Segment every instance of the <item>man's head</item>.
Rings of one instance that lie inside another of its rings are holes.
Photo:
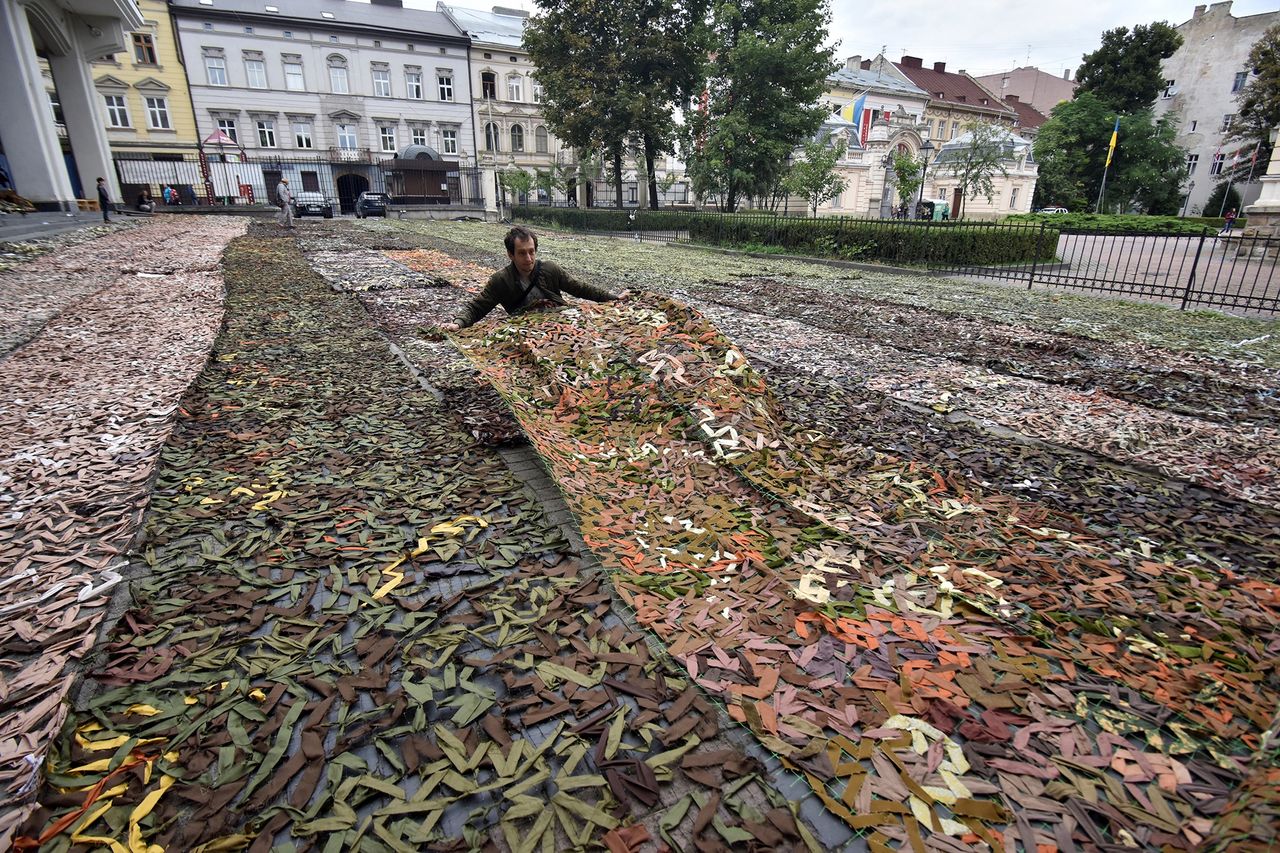
[[[100,184],[104,184],[106,179],[102,177],[98,177],[97,179],[97,183]]]
[[[286,186],[289,182],[287,178],[281,178],[281,183],[286,184]]]
[[[535,266],[538,241],[536,235],[529,229],[522,226],[514,226],[505,236],[504,243],[509,257],[521,274],[527,276],[531,274]]]

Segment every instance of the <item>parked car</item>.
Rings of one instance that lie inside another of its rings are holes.
[[[390,202],[389,197],[384,193],[367,191],[361,193],[357,200],[355,208],[355,214],[357,218],[364,218],[370,216],[379,216],[386,218],[388,214]]]
[[[332,201],[319,192],[309,191],[304,191],[296,194],[293,204],[295,217],[301,217],[309,215],[320,216],[332,219],[334,210]]]
[[[1043,207],[1034,212],[1046,214],[1065,214],[1069,213],[1068,209],[1064,207]]]

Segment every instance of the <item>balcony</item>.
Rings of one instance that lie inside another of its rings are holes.
[[[366,148],[345,148],[332,146],[328,148],[330,161],[337,163],[346,163],[369,164],[376,162],[371,151]]]

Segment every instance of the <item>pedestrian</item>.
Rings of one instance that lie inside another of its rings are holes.
[[[281,177],[276,189],[277,204],[282,208],[278,218],[278,224],[287,228],[293,228],[293,211],[292,207],[293,197],[289,187],[288,179]]]
[[[138,196],[136,204],[138,210],[145,213],[153,212],[154,206],[153,198],[150,192],[149,188],[145,188]]]
[[[509,315],[514,316],[542,307],[567,305],[563,293],[596,302],[607,302],[623,298],[593,285],[578,281],[553,262],[537,260],[538,238],[534,232],[524,226],[515,226],[505,235],[504,244],[511,263],[490,277],[481,293],[467,302],[456,321],[440,324],[443,331],[455,331],[472,325],[487,315],[500,302]]]
[[[165,205],[172,205],[171,195],[172,197],[172,189],[170,185],[166,184],[162,188],[162,200]]]
[[[103,217],[104,222],[110,222],[109,211],[111,204],[109,193],[104,177],[97,177],[97,190],[98,198]]]
[[[1231,232],[1235,221],[1237,217],[1237,212],[1235,208],[1228,210],[1224,217],[1224,226],[1219,235],[1228,236]]]

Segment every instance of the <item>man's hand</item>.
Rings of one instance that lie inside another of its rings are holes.
[[[438,327],[442,332],[456,332],[460,330],[460,325],[456,322],[451,321],[449,322],[439,324]]]

